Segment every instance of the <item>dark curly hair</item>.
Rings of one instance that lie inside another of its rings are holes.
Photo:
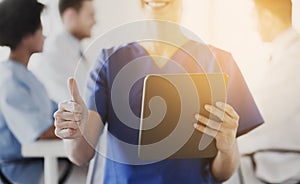
[[[0,4],[0,46],[7,46],[14,50],[20,43],[22,39],[26,36],[33,34],[38,30],[41,25],[40,15],[44,8],[43,4],[39,3],[35,0],[3,0]]]

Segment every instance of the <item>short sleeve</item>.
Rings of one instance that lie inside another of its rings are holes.
[[[53,125],[53,118],[52,114],[54,110],[53,107],[54,105],[49,99],[47,100],[48,104],[42,104],[45,102],[45,98],[37,103],[36,97],[38,94],[33,93],[25,86],[15,81],[8,81],[6,87],[1,90],[0,104],[3,115],[8,127],[12,133],[22,145],[32,142],[36,140],[48,129]]]
[[[105,123],[107,118],[108,106],[108,92],[107,71],[108,64],[107,59],[107,54],[106,50],[103,50],[97,60],[94,67],[90,73],[87,84],[87,89],[85,93],[85,99],[87,106],[88,109],[99,113],[102,119],[103,123]]]
[[[223,70],[223,72],[229,74],[228,92],[228,96],[227,103],[231,105],[236,110],[240,117],[239,125],[237,135],[238,136],[242,135],[248,132],[263,123],[264,121],[252,96],[241,72],[239,68],[233,58],[232,55],[227,52],[221,50],[213,47],[210,47],[215,55],[217,60],[220,64],[220,65]]]

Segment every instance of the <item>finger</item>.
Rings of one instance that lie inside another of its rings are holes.
[[[54,124],[55,127],[59,129],[74,129],[74,130],[78,129],[78,122],[72,121],[55,121]]]
[[[82,110],[81,105],[78,104],[78,103],[70,101],[66,101],[68,102],[59,103],[58,107],[59,111],[66,111],[76,113],[81,113]]]
[[[80,121],[82,118],[81,113],[76,113],[64,111],[56,111],[54,115],[55,119],[65,121]]]
[[[201,124],[199,124],[195,123],[194,126],[195,129],[203,133],[213,137],[216,137],[218,133],[218,131],[212,129]]]
[[[221,123],[219,122],[213,121],[215,120],[211,120],[201,115],[197,114],[195,116],[196,120],[197,120],[204,125],[207,126],[212,129],[219,131],[221,131]]]
[[[237,119],[239,119],[239,115],[238,114],[234,109],[233,107],[228,104],[221,102],[217,102],[216,105],[218,107],[221,109],[224,109],[225,112],[229,114],[232,118]]]
[[[204,106],[207,111],[211,113],[217,117],[223,122],[233,122],[233,119],[227,114],[222,110],[214,106],[210,105],[206,105]]]
[[[84,103],[83,102],[82,97],[81,99],[80,93],[78,89],[78,86],[74,78],[69,78],[68,82],[69,86],[68,84],[69,88],[69,91],[71,95],[72,101],[76,102],[80,104]]]
[[[55,129],[55,135],[60,138],[63,139],[73,139],[79,137],[80,137],[80,131],[72,129]]]

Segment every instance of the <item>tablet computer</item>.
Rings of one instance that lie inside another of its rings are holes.
[[[205,158],[214,157],[217,153],[214,137],[202,133],[194,129],[193,124],[197,122],[194,115],[199,113],[211,119],[217,119],[203,108],[205,104],[214,104],[218,101],[226,102],[227,94],[228,74],[174,74],[152,75],[147,75],[144,81],[141,112],[139,139],[138,152],[140,159],[147,160],[159,160],[171,158]]]

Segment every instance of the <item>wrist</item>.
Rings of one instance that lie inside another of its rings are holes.
[[[231,146],[224,150],[219,150],[219,154],[220,154],[224,157],[231,157],[235,155],[236,155],[237,151],[237,144],[236,139],[233,144]]]

